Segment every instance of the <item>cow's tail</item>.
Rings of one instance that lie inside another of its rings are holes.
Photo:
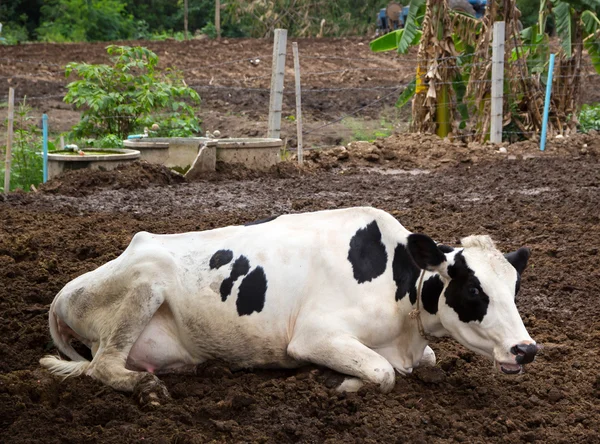
[[[64,377],[78,376],[84,373],[91,363],[84,358],[71,346],[70,341],[72,337],[70,329],[66,328],[61,328],[59,319],[55,309],[55,304],[58,297],[52,303],[49,312],[49,327],[52,339],[59,351],[71,359],[73,361],[67,361],[60,358],[61,356],[47,355],[40,359],[40,364],[51,372]]]
[[[70,361],[62,360],[59,356],[47,355],[39,360],[40,364],[54,374],[65,377],[78,376],[84,374],[91,363],[90,361]]]

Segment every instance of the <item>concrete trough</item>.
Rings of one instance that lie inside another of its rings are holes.
[[[80,155],[72,151],[62,150],[48,153],[48,179],[51,179],[64,171],[88,168],[94,170],[102,169],[106,170],[110,170],[114,169],[118,166],[130,163],[140,158],[140,151],[129,149],[87,149],[93,154],[87,154],[85,149],[82,150],[84,154]]]
[[[280,152],[283,147],[283,140],[275,138],[226,138],[224,139],[217,139],[216,154],[216,159],[225,163],[233,164],[234,163],[241,164],[250,169],[261,170],[267,169],[281,161],[281,156]]]
[[[212,140],[204,137],[158,137],[156,138],[147,138],[124,140],[124,147],[137,150],[141,152],[141,159],[151,163],[155,163],[164,165],[170,168],[175,168],[187,171],[194,162],[198,154],[199,150],[205,142]]]

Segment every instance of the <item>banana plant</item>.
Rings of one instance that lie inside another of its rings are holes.
[[[382,52],[396,49],[399,54],[406,54],[410,47],[418,45],[422,36],[422,31],[420,30],[425,13],[426,5],[426,0],[411,0],[409,6],[408,14],[403,28],[393,31],[378,38],[370,42],[370,47],[373,52]]]
[[[406,54],[410,47],[420,45],[419,56],[415,77],[400,95],[395,106],[401,107],[407,104],[416,95],[418,99],[413,104],[413,127],[420,116],[428,120],[433,113],[423,112],[423,106],[435,109],[435,121],[436,133],[443,138],[451,132],[454,109],[452,97],[456,96],[457,107],[461,118],[460,127],[464,127],[468,116],[467,107],[462,103],[465,92],[465,85],[468,81],[469,61],[473,53],[476,37],[481,27],[481,22],[468,14],[459,11],[447,10],[443,1],[411,0],[403,29],[393,31],[372,41],[369,46],[373,52],[396,50],[400,54]],[[449,55],[458,57],[445,63],[456,63],[452,66],[436,67],[427,66],[427,60],[434,60],[436,55],[442,55],[443,60]],[[423,124],[418,130],[427,130],[427,124]],[[446,39],[447,46],[441,44]],[[448,50],[452,53],[441,54]],[[427,12],[429,18],[424,21]],[[450,36],[448,28],[453,30]]]
[[[597,0],[552,0],[553,6],[553,12],[556,22],[561,48],[558,59],[556,82],[554,88],[556,98],[553,102],[556,129],[561,133],[575,130],[577,125],[576,115],[580,104],[582,71],[583,49],[587,50],[592,64],[596,72],[600,75],[600,5]]]
[[[600,21],[599,16],[600,10],[600,6],[597,0],[553,0],[553,11],[557,25],[557,33],[560,38],[561,48],[567,60],[574,56],[574,48],[582,44],[589,54],[595,70],[600,74]]]

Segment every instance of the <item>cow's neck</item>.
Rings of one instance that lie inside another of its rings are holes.
[[[424,330],[427,336],[441,337],[449,335],[449,333],[443,326],[440,319],[439,315],[433,315],[421,309],[420,315]]]
[[[428,342],[434,337],[442,337],[448,335],[448,331],[443,326],[440,318],[438,314],[432,314],[426,311],[423,306],[422,295],[423,282],[424,272],[422,272],[417,283],[416,294],[417,292],[416,304],[412,306],[409,316],[411,323],[411,327],[415,327],[421,338]]]

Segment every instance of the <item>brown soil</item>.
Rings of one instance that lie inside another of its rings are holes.
[[[145,188],[151,185],[168,185],[185,182],[185,177],[162,165],[152,164],[141,161],[136,161],[132,163],[119,166],[113,171],[101,170],[90,174],[90,170],[78,170],[68,171],[51,181],[39,186],[39,190],[44,192],[74,196],[80,196],[89,194],[100,189],[128,189]]]
[[[208,40],[149,42],[123,42],[129,45],[143,45],[156,52],[159,57],[161,67],[175,67],[183,71],[186,83],[198,90],[203,100],[197,114],[203,120],[203,130],[220,130],[223,137],[262,136],[266,135],[273,41],[269,39],[232,39],[219,42]],[[369,49],[367,37],[340,39],[298,39],[302,59],[303,111],[307,131],[381,98],[380,102],[361,111],[359,116],[370,119],[366,127],[381,128],[380,116],[391,120],[397,118],[397,112],[389,110],[399,94],[392,89],[410,81],[413,75],[414,61],[401,62],[395,53],[374,54]],[[79,112],[62,101],[69,80],[64,75],[64,65],[70,62],[107,63],[106,43],[82,44],[33,44],[13,46],[0,46],[0,91],[8,91],[9,86],[15,87],[17,99],[27,95],[39,114],[48,113],[50,130],[56,132],[69,131],[79,119]],[[288,45],[282,127],[282,138],[295,138],[296,122],[285,117],[295,116],[294,75],[290,44]],[[350,138],[353,130],[340,123],[305,136],[305,142],[320,145],[334,145]],[[249,59],[260,58],[258,65],[250,64]],[[0,119],[4,119],[5,111],[0,110]],[[335,91],[320,91],[331,87]]]
[[[600,155],[600,139],[596,131],[591,131],[590,134],[576,134],[566,137],[561,137],[548,140],[544,152],[540,151],[539,142],[535,140],[500,145],[484,144],[469,142],[442,140],[437,135],[402,133],[398,133],[384,139],[378,139],[373,142],[361,141],[352,142],[347,145],[307,152],[305,167],[310,170],[317,169],[337,169],[354,171],[367,167],[376,167],[384,169],[435,169],[453,167],[460,165],[468,166],[485,161],[507,161],[539,157],[567,156],[588,158],[593,162],[597,162]],[[291,159],[298,159],[294,154]]]
[[[406,128],[410,112],[408,108],[399,111],[392,107],[400,91],[414,76],[416,52],[399,57],[395,52],[372,53],[369,48],[369,36],[351,38],[297,39],[301,58],[302,102],[305,146],[331,146],[357,139],[373,139],[366,132]],[[185,81],[200,92],[202,103],[196,114],[203,121],[202,130],[219,130],[225,138],[266,136],[272,52],[272,39],[232,39],[220,41],[204,40],[152,42],[122,42],[129,45],[143,45],[158,53],[161,67],[175,67],[183,70]],[[9,86],[16,88],[16,98],[28,96],[37,116],[47,112],[51,133],[67,132],[79,121],[80,113],[71,106],[62,102],[69,80],[64,75],[64,65],[70,62],[107,63],[106,43],[82,44],[32,44],[0,47],[0,91],[8,91]],[[281,136],[296,147],[296,134],[293,60],[291,56],[291,45],[288,46]],[[600,102],[600,77],[591,68],[586,57],[581,99],[586,103]],[[325,127],[321,126],[351,113],[359,119],[358,123],[347,119]],[[4,122],[7,109],[0,109],[0,123]],[[257,66],[249,62],[257,56],[260,60]],[[6,132],[1,131],[0,140]]]
[[[73,173],[48,183],[39,193],[13,193],[0,201],[0,442],[15,443],[145,442],[160,443],[255,442],[598,442],[600,438],[600,324],[598,250],[600,235],[600,173],[597,137],[550,147],[547,153],[533,157],[534,147],[508,147],[510,157],[482,149],[451,144],[383,141],[381,150],[396,151],[397,159],[369,161],[359,150],[331,167],[309,158],[303,171],[286,163],[264,175],[230,167],[206,181],[178,184],[156,169],[158,179],[148,178],[149,166],[139,163],[118,172]],[[527,245],[534,251],[517,302],[527,329],[545,348],[523,376],[507,377],[494,373],[489,362],[447,339],[431,344],[438,355],[438,366],[398,379],[394,392],[384,395],[369,387],[356,394],[337,395],[332,389],[340,377],[322,369],[309,368],[296,371],[231,371],[222,363],[208,363],[194,376],[168,376],[163,378],[174,400],[153,411],[141,411],[129,394],[119,393],[86,377],[61,381],[41,369],[36,361],[53,348],[47,328],[47,307],[64,283],[118,256],[138,230],[168,233],[207,229],[259,219],[274,214],[353,206],[371,205],[390,211],[410,230],[424,232],[451,245],[467,234],[489,233],[504,251]],[[333,157],[322,151],[322,159]]]

